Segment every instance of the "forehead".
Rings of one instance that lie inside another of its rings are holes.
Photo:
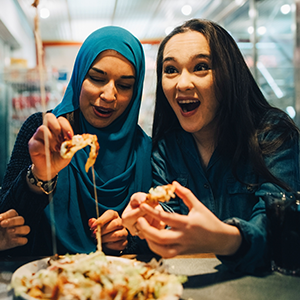
[[[128,59],[118,52],[114,50],[109,50],[111,49],[103,51],[96,57],[96,58],[93,63],[92,66],[96,64],[102,60],[104,58],[108,58],[111,60],[115,60],[122,63],[122,66],[127,65],[131,69],[133,68],[134,70],[134,67],[130,61]]]
[[[166,57],[170,56],[172,57],[183,56],[187,57],[193,55],[201,53],[206,54],[210,54],[210,48],[206,38],[203,34],[196,31],[189,31],[177,34],[174,36],[166,43],[163,56]]]

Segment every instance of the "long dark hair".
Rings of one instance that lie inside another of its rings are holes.
[[[254,79],[235,41],[227,31],[217,24],[208,20],[192,19],[177,27],[161,42],[157,57],[157,81],[156,96],[152,134],[154,148],[164,134],[180,126],[179,122],[164,94],[162,87],[162,74],[163,56],[166,43],[175,35],[189,31],[196,31],[204,35],[210,47],[215,93],[220,104],[217,113],[218,120],[217,145],[222,150],[222,154],[231,157],[233,174],[237,177],[237,166],[244,159],[250,159],[255,172],[261,175],[267,180],[276,184],[287,190],[291,190],[286,184],[271,174],[264,162],[264,156],[275,152],[287,140],[299,133],[296,126],[286,113],[272,106],[268,103]],[[275,140],[259,144],[258,135],[270,130],[278,130],[282,133]],[[261,121],[269,111],[273,111],[277,119],[279,110],[282,120],[276,120],[274,125]]]

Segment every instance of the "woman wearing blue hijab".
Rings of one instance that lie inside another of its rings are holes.
[[[62,101],[51,113],[46,113],[43,119],[41,113],[34,114],[26,120],[20,131],[5,175],[1,192],[0,212],[12,208],[16,209],[31,228],[27,246],[17,248],[19,253],[34,255],[52,255],[51,225],[55,224],[57,254],[72,253],[88,253],[96,250],[95,232],[97,225],[101,225],[103,251],[109,254],[119,253],[132,245],[128,242],[128,232],[122,225],[120,216],[129,201],[132,194],[138,191],[147,191],[151,185],[151,167],[150,162],[151,140],[138,125],[138,120],[145,70],[144,54],[140,42],[128,31],[119,27],[109,26],[95,31],[85,40],[78,53],[71,78]],[[73,134],[89,133],[97,135],[100,148],[94,168],[100,218],[96,220],[96,209],[92,171],[86,172],[84,167],[90,151],[89,147],[79,150],[72,159],[63,159],[59,152],[61,143],[65,140],[71,139]],[[45,184],[49,175],[46,165],[44,132],[49,136],[49,143],[51,162],[51,180]],[[52,196],[54,215],[54,220],[51,224],[51,217],[48,193]],[[38,181],[44,183],[42,187],[38,187]]]

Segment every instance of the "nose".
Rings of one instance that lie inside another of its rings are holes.
[[[104,101],[111,102],[116,100],[117,91],[115,85],[115,84],[112,80],[110,81],[102,87],[100,94],[100,98],[104,100]]]
[[[192,75],[186,70],[183,70],[180,75],[179,75],[177,84],[177,88],[179,91],[183,91],[192,89],[194,86],[192,79]]]

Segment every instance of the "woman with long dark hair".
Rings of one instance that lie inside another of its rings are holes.
[[[267,222],[263,197],[267,193],[282,191],[286,193],[300,189],[299,176],[299,132],[294,123],[286,113],[272,106],[267,102],[251,74],[236,43],[230,34],[215,22],[193,19],[174,29],[162,42],[159,48],[157,59],[157,85],[153,129],[153,144],[152,163],[154,186],[167,184],[174,181],[177,197],[169,202],[168,206],[161,204],[167,209],[172,208],[175,214],[166,213],[159,209],[153,209],[147,205],[139,205],[145,198],[144,194],[136,194],[123,214],[123,224],[133,233],[138,232],[140,237],[145,238],[153,251],[165,257],[171,257],[178,254],[201,252],[213,252],[233,270],[250,272],[268,266],[269,254],[267,243]]]

